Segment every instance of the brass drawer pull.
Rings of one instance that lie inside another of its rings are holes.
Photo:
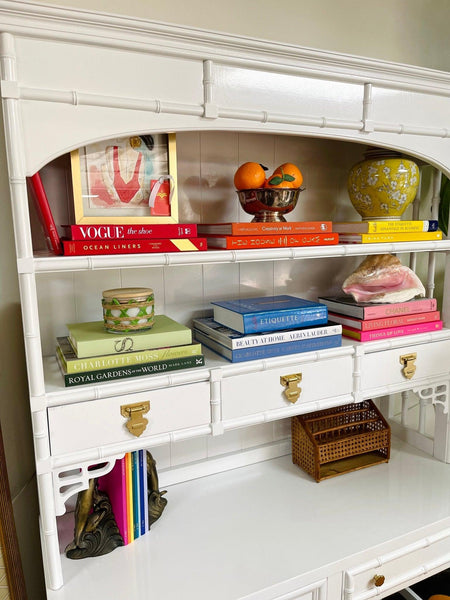
[[[294,404],[298,399],[302,390],[298,385],[302,379],[302,373],[297,373],[295,374],[286,375],[280,377],[280,383],[285,387],[284,394],[288,401]]]
[[[130,433],[138,437],[145,431],[148,421],[143,415],[150,411],[150,401],[138,403],[126,405],[122,405],[120,408],[121,415],[128,419],[126,426]]]
[[[376,587],[380,587],[384,584],[385,580],[385,577],[382,575],[374,575],[373,580],[373,582]]]
[[[403,364],[402,373],[407,379],[411,379],[414,375],[416,371],[416,366],[414,362],[417,358],[417,353],[410,353],[412,354],[403,355],[399,357],[400,364]]]

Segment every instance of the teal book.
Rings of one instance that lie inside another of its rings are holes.
[[[155,315],[154,324],[152,328],[144,331],[123,333],[111,333],[106,330],[102,321],[76,323],[66,324],[69,331],[69,338],[78,358],[84,358],[102,355],[114,354],[191,344],[192,340],[192,333],[190,329],[165,315]]]
[[[144,364],[132,365],[125,367],[110,368],[101,370],[74,374],[69,374],[64,371],[59,354],[59,348],[57,348],[56,356],[64,379],[64,383],[66,387],[97,383],[103,383],[132,377],[156,374],[163,374],[170,371],[204,366],[205,362],[203,355],[190,356]]]
[[[227,301],[217,301],[212,303],[214,308],[214,320],[219,323],[244,334],[262,332],[266,332],[320,325],[325,325],[328,320],[328,310],[324,304],[288,295],[278,295],[276,296],[260,297]]]

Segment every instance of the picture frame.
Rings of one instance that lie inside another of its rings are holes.
[[[71,152],[71,163],[75,224],[119,224],[178,223],[177,165],[176,148],[176,137],[174,133],[137,135],[109,139],[87,145]]]

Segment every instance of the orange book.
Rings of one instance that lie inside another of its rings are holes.
[[[339,234],[335,233],[327,233],[323,234],[298,234],[257,236],[253,235],[243,236],[207,236],[207,242],[208,248],[229,249],[246,249],[269,248],[305,246],[334,245],[338,244]]]
[[[223,223],[197,224],[198,235],[242,235],[265,235],[288,234],[313,233],[330,233],[332,230],[332,221],[303,221],[299,222],[251,222],[245,223],[231,222]]]
[[[132,471],[132,459],[131,452],[127,452],[125,456],[126,486],[127,510],[127,519],[128,527],[129,543],[135,539],[134,534],[133,511],[133,494]]]

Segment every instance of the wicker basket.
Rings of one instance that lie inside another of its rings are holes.
[[[390,454],[390,427],[371,399],[360,403],[352,404],[292,417],[292,460],[318,481],[375,464],[388,462]]]

